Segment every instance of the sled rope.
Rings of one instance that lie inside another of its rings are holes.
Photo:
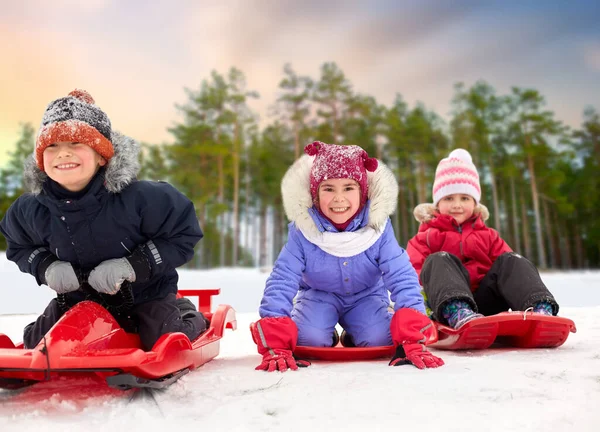
[[[47,368],[45,372],[45,381],[49,381],[51,378],[51,367],[49,357],[49,352],[47,346],[46,337],[44,334],[43,338],[44,346],[40,351],[45,355],[47,363]]]
[[[530,307],[526,309],[523,313],[523,320],[526,320],[526,315],[528,311],[534,312],[533,311],[533,307]]]

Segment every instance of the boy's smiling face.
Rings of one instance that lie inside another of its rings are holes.
[[[360,187],[356,181],[352,179],[332,179],[330,180],[324,180],[319,186],[318,192],[319,208],[324,215],[336,224],[342,224],[352,217],[358,210],[360,205],[361,195]]]
[[[458,225],[460,225],[472,217],[476,204],[474,198],[469,195],[461,194],[452,194],[441,199],[438,204],[438,209],[441,214],[452,216],[456,221]]]
[[[82,143],[70,142],[60,142],[49,145],[44,151],[43,156],[44,170],[50,178],[58,183],[67,190],[74,192],[84,189],[94,176],[100,167],[106,165],[106,160],[100,156],[97,152],[87,145]]]

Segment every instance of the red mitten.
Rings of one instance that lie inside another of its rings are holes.
[[[428,351],[425,346],[426,341],[436,337],[437,331],[435,327],[429,318],[423,314],[415,310],[408,308],[402,308],[395,312],[391,322],[391,332],[393,341],[396,346],[396,352],[389,364],[391,366],[397,366],[405,364],[412,364],[420,369],[438,367],[444,365],[443,359],[435,356]]]
[[[303,360],[298,360],[293,357],[293,350],[295,349],[297,341],[297,328],[295,323],[288,317],[279,317],[277,318],[262,318],[258,322],[250,324],[250,330],[254,341],[257,345],[259,354],[263,355],[263,360],[256,370],[265,370],[269,372],[278,370],[283,372],[289,369],[296,370],[300,367],[308,367],[310,363]]]

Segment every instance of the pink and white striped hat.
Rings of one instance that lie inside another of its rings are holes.
[[[437,205],[440,200],[446,196],[454,194],[464,194],[472,196],[478,205],[481,197],[481,190],[478,173],[476,168],[472,161],[472,157],[468,151],[463,149],[455,149],[450,153],[448,157],[441,160],[437,166],[433,188],[433,195],[434,205]]]

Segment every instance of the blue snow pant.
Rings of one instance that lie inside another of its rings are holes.
[[[335,326],[338,322],[351,336],[356,346],[360,347],[375,346],[387,346],[392,345],[390,326],[392,314],[388,309],[390,303],[387,291],[382,287],[380,291],[365,290],[365,291],[354,295],[344,296],[315,289],[301,290],[296,300],[291,316],[298,328],[298,345],[304,346],[327,347],[331,346]]]

